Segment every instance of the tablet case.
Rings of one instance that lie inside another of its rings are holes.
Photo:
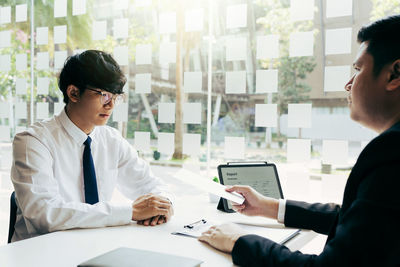
[[[225,165],[220,165],[218,166],[218,170],[219,180],[221,184],[223,184],[223,180],[221,170],[222,167],[231,166],[240,166],[244,167],[261,166],[265,165],[266,166],[273,166],[275,169],[277,177],[277,182],[279,187],[280,195],[281,193],[281,198],[283,198],[283,195],[278,175],[275,164],[271,163],[269,163],[262,161],[264,162],[229,162]],[[234,213],[235,211],[229,208],[227,201],[227,200],[221,197],[218,203],[217,208],[219,210],[229,213]]]

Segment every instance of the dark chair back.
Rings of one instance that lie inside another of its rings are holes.
[[[16,200],[15,196],[15,192],[14,191],[11,195],[10,200],[10,213],[9,230],[8,239],[8,243],[11,243],[11,240],[14,233],[16,220],[17,210]]]

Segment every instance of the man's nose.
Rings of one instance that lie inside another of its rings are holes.
[[[350,91],[352,86],[353,81],[355,76],[355,73],[351,78],[346,84],[344,88],[345,88],[346,91]]]
[[[112,98],[111,101],[103,105],[105,106],[105,107],[109,109],[113,109],[114,107],[114,98]]]

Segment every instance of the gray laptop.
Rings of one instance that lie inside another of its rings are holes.
[[[157,266],[172,267],[196,267],[201,265],[202,261],[196,259],[178,256],[156,252],[136,249],[123,247],[121,247],[91,259],[82,263],[77,266],[80,267],[147,267],[153,267]]]

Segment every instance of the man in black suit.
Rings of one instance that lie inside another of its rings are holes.
[[[244,234],[237,226],[231,224],[211,227],[199,239],[218,249],[232,254],[233,263],[243,266],[400,266],[400,94],[400,15],[382,19],[360,29],[357,40],[361,45],[354,64],[355,74],[344,87],[349,93],[348,100],[352,119],[381,134],[367,145],[360,155],[348,179],[345,189],[342,205],[326,204],[310,204],[302,202],[277,200],[264,197],[249,187],[235,186],[227,190],[241,193],[246,199],[244,203],[233,207],[239,212],[250,216],[259,215],[279,219],[280,215],[286,226],[313,230],[319,233],[327,234],[328,238],[322,253],[318,255],[306,255],[298,251],[292,252],[287,248],[268,239],[255,235]]]

